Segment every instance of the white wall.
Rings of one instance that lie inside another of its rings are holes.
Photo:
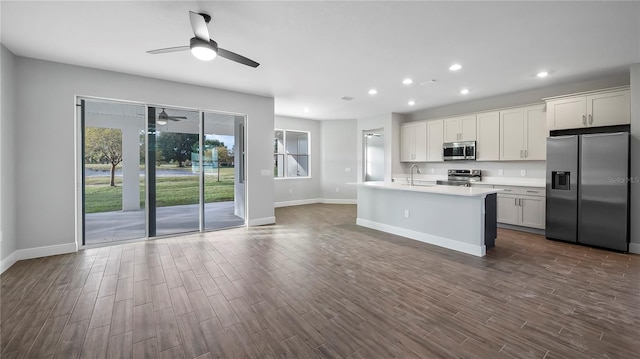
[[[357,137],[357,120],[328,120],[321,123],[321,137],[322,141],[321,145],[322,157],[321,172],[322,176],[321,189],[322,197],[325,203],[354,203],[357,195],[357,186],[348,183],[357,182],[357,168],[358,164],[356,155],[357,151],[357,141],[353,140]]]
[[[630,175],[633,180],[630,185],[631,189],[630,193],[631,203],[630,215],[631,221],[631,238],[630,251],[636,253],[640,253],[640,216],[640,183],[637,182],[640,180],[640,63],[631,64],[630,72],[631,86],[631,169]]]
[[[275,116],[275,129],[301,131],[306,131],[310,132],[310,156],[311,174],[310,178],[278,178],[274,179],[274,189],[275,207],[281,206],[310,203],[315,203],[321,201],[322,196],[321,191],[321,164],[322,160],[321,143],[321,122],[314,120],[294,118],[290,117]],[[271,158],[271,163],[273,163],[273,143],[270,148]],[[269,131],[272,142],[274,128]]]
[[[74,244],[76,180],[75,170],[77,161],[74,149],[77,138],[74,132],[76,125],[74,96],[79,95],[136,101],[144,103],[202,109],[216,112],[247,113],[247,217],[250,225],[271,223],[275,221],[273,205],[272,142],[274,99],[270,98],[131,75],[26,58],[16,57],[16,105],[15,134],[16,142],[21,144],[19,150],[13,146],[16,178],[20,179],[14,188],[18,201],[16,230],[19,250],[32,250],[23,255],[42,253],[49,254],[58,250],[67,250]],[[33,249],[48,246],[46,252]]]
[[[15,130],[15,75],[15,57],[4,45],[0,45],[0,264],[0,273],[13,263],[10,257],[17,248],[15,204],[15,178],[14,174],[16,150],[14,146]],[[24,146],[28,141],[21,141]]]

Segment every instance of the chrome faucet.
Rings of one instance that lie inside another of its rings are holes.
[[[418,174],[422,173],[420,172],[420,168],[415,164],[413,164],[410,168],[410,186],[413,186],[414,184],[413,172],[414,166],[417,170],[416,173]]]

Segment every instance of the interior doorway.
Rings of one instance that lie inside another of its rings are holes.
[[[79,102],[82,151],[82,245],[90,245],[132,239],[162,236],[198,231],[206,231],[245,225],[244,166],[244,116],[194,110],[82,98]]]
[[[364,147],[364,181],[384,181],[384,129],[375,129],[373,130],[368,130],[363,132],[364,139],[363,143]]]

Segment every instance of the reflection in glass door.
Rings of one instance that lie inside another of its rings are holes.
[[[204,190],[204,199],[203,224],[205,230],[219,229],[244,225],[244,201],[244,182],[242,169],[244,164],[244,153],[243,130],[244,118],[231,115],[205,112],[203,116],[204,126],[204,137],[202,163]],[[240,200],[236,202],[236,192]]]
[[[167,108],[148,107],[149,141],[149,166],[153,168],[153,174],[149,174],[149,237],[160,236],[200,230],[200,171],[198,157],[200,150],[200,113],[196,111],[190,111]]]

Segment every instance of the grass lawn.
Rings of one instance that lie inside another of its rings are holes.
[[[192,204],[197,204],[199,197],[199,176],[163,176],[156,178],[156,203],[158,207]],[[85,213],[93,213],[111,211],[118,211],[122,209],[122,177],[115,177],[116,187],[109,187],[109,177],[107,171],[106,176],[90,177],[85,178]],[[220,168],[220,182],[215,174],[205,176],[205,203],[225,201],[232,201],[234,197],[234,168]],[[141,208],[144,208],[145,192],[145,178],[140,179],[140,200]]]

